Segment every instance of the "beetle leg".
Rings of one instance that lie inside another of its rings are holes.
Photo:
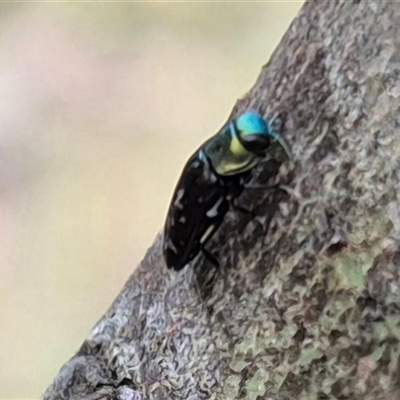
[[[203,246],[199,247],[204,259],[204,262],[200,262],[196,270],[196,282],[199,292],[201,298],[204,302],[211,294],[213,286],[213,283],[218,275],[219,269],[219,263],[215,257]]]
[[[253,217],[255,217],[255,212],[254,214],[253,210],[250,210],[236,203],[236,198],[235,198],[231,200],[230,201],[230,205],[233,210],[241,213],[246,215],[250,215]]]
[[[287,118],[287,113],[285,112],[276,112],[273,116],[268,122],[269,129],[276,132],[281,132],[285,125]]]
[[[205,259],[210,262],[213,266],[217,268],[219,267],[219,263],[215,257],[203,246],[201,246],[201,251]]]

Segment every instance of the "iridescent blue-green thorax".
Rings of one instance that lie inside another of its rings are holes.
[[[246,171],[252,168],[263,159],[257,155],[246,150],[240,142],[237,135],[236,128],[233,122],[232,122],[217,134],[206,143],[201,151],[205,154],[210,161],[215,171],[220,175],[226,176],[233,175]]]
[[[235,175],[249,170],[256,166],[265,157],[266,151],[270,144],[271,140],[280,140],[280,138],[269,126],[262,117],[255,113],[249,112],[242,115],[236,120],[229,123],[222,128],[217,134],[207,141],[200,151],[200,159],[207,157],[211,163],[215,171],[220,175],[224,176]]]

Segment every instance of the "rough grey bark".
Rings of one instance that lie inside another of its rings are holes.
[[[284,190],[247,192],[240,201],[255,208],[257,216],[251,221],[235,213],[230,214],[210,245],[217,252],[221,267],[212,292],[203,302],[195,282],[195,268],[191,265],[178,274],[166,270],[161,253],[161,235],[157,240],[107,313],[95,327],[77,354],[63,368],[45,395],[45,399],[252,399],[343,399],[362,400],[400,399],[400,205],[399,201],[400,113],[400,6],[397,2],[315,1],[306,3],[252,89],[235,107],[234,113],[248,109],[260,110],[268,118],[277,111],[286,116],[282,134],[292,146],[295,158],[293,163],[272,161],[265,164],[260,180],[274,175]]]

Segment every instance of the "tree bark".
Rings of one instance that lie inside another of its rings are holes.
[[[199,259],[179,273],[166,270],[162,255],[160,235],[105,316],[100,320],[75,356],[67,362],[45,394],[44,399],[253,399],[285,400],[342,399],[361,400],[400,399],[400,176],[399,162],[400,158],[400,7],[396,2],[336,1],[306,2],[252,89],[234,106],[233,115],[248,109],[257,110],[268,119],[277,112],[285,116],[281,133],[292,147],[295,161],[271,160],[263,165],[259,180],[273,178],[282,185],[280,190],[246,191],[239,202],[255,209],[256,217],[250,219],[237,213],[230,213],[209,246],[222,264],[207,297],[199,295],[198,276],[204,261]]]

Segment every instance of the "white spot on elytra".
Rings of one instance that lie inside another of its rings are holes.
[[[221,203],[223,199],[222,196],[211,209],[206,212],[207,217],[212,218],[216,217],[218,214],[218,208]]]
[[[169,217],[168,216],[166,225],[170,227],[173,227],[175,224],[174,218]]]
[[[186,217],[185,216],[181,216],[179,219],[179,222],[183,224],[186,222]]]
[[[168,248],[172,250],[175,254],[177,254],[177,250],[175,246],[171,240],[169,240],[168,243]]]
[[[210,179],[212,183],[215,183],[217,180],[217,178],[214,173],[210,173]]]
[[[183,209],[183,204],[182,206],[181,200],[183,196],[184,192],[184,189],[179,189],[181,190],[178,190],[175,201],[174,202],[174,206],[180,209]]]
[[[202,244],[209,238],[210,234],[212,234],[214,230],[215,225],[211,225],[204,234],[200,240],[201,245]]]

